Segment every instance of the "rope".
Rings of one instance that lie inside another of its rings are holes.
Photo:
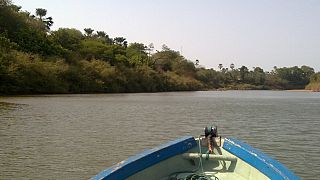
[[[211,177],[205,175],[203,168],[202,158],[201,141],[200,135],[198,138],[199,156],[199,164],[197,169],[192,172],[178,172],[174,173],[169,176],[169,180],[211,180]],[[184,174],[184,173],[188,173],[190,174],[185,177],[179,178],[176,177],[180,174]],[[210,158],[209,157],[209,152],[207,152],[206,159]],[[197,170],[198,170],[201,169],[201,173],[196,173]],[[214,177],[215,180],[219,180],[219,178],[215,176]],[[175,174],[175,176],[172,175]]]
[[[186,177],[187,178],[179,179],[180,180],[211,180],[211,178],[207,176],[194,173],[195,174],[191,174]]]
[[[201,167],[202,173],[203,174],[204,173],[203,168],[202,159],[201,155],[202,157],[201,146],[201,142],[200,137],[202,136],[199,136],[198,139],[199,154],[199,166]]]

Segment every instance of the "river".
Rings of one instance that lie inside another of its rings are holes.
[[[279,161],[292,170],[303,179],[320,179],[320,93],[277,91],[207,91],[203,92],[140,93],[136,94],[96,94],[74,95],[49,95],[0,97],[0,179],[88,179],[108,167],[141,151],[169,141],[181,136],[190,135],[196,136],[203,133],[203,128],[208,125],[217,125],[221,136],[235,137],[261,150]]]

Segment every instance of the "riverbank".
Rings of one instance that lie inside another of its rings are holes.
[[[311,83],[305,87],[307,88],[305,89],[310,90],[316,92],[320,92],[320,83],[318,82],[314,82],[312,83]]]
[[[319,91],[303,89],[292,89],[288,90],[278,89],[237,89],[223,88],[219,88],[217,89],[205,89],[189,91],[167,91],[149,92],[96,92],[78,93],[36,93],[24,94],[26,93],[18,94],[0,94],[0,97],[20,96],[35,96],[40,95],[38,96],[45,95],[82,95],[89,94],[87,95],[94,94],[129,94],[133,93],[137,94],[144,93],[157,93],[176,92],[186,92],[205,91],[248,91],[278,91],[297,92],[319,92]]]
[[[286,90],[284,91],[293,92],[316,92],[312,90],[300,89],[294,89],[292,90]]]

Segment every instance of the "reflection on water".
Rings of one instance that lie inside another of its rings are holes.
[[[281,162],[294,171],[304,179],[318,179],[320,170],[320,137],[320,126],[319,118],[320,93],[268,91],[226,91],[224,92],[193,92],[171,93],[133,94],[66,95],[31,96],[21,97],[2,97],[0,105],[0,179],[13,179],[22,177],[28,179],[87,179],[109,166],[147,148],[151,148],[157,145],[184,135],[197,135],[201,133],[205,125],[218,124],[220,133],[224,136],[232,136],[244,141],[265,152]]]
[[[8,111],[10,110],[21,109],[23,105],[21,104],[11,103],[5,102],[1,102],[0,100],[0,112]]]

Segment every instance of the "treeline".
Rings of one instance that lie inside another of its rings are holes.
[[[310,82],[306,87],[306,89],[320,92],[320,72],[313,74],[310,78]]]
[[[47,16],[47,10],[38,8],[35,15],[21,10],[21,7],[14,5],[8,0],[0,0],[0,94],[63,93],[140,92],[183,91],[226,88],[224,89],[280,89],[303,88],[309,83],[310,77],[315,71],[309,66],[282,68],[276,68],[271,72],[266,72],[258,66],[251,70],[244,66],[237,68],[232,63],[228,69],[219,64],[220,70],[206,69],[200,66],[198,59],[194,62],[185,59],[179,52],[175,51],[163,44],[162,51],[156,51],[151,43],[147,46],[141,43],[128,43],[124,37],[109,37],[105,31],[96,31],[90,28],[84,29],[84,33],[76,29],[68,28],[61,28],[55,31],[49,30],[53,23],[53,18]]]
[[[250,71],[246,66],[242,66],[236,69],[234,64],[230,64],[230,68],[223,68],[222,64],[219,64],[220,71],[216,71],[212,69],[208,70],[203,68],[198,70],[197,74],[199,79],[210,87],[230,89],[237,89],[241,90],[252,89],[304,89],[309,82],[311,76],[315,73],[313,68],[307,66],[303,66],[299,67],[298,66],[277,68],[275,65],[274,69],[270,72],[265,71],[259,67],[255,67]]]

